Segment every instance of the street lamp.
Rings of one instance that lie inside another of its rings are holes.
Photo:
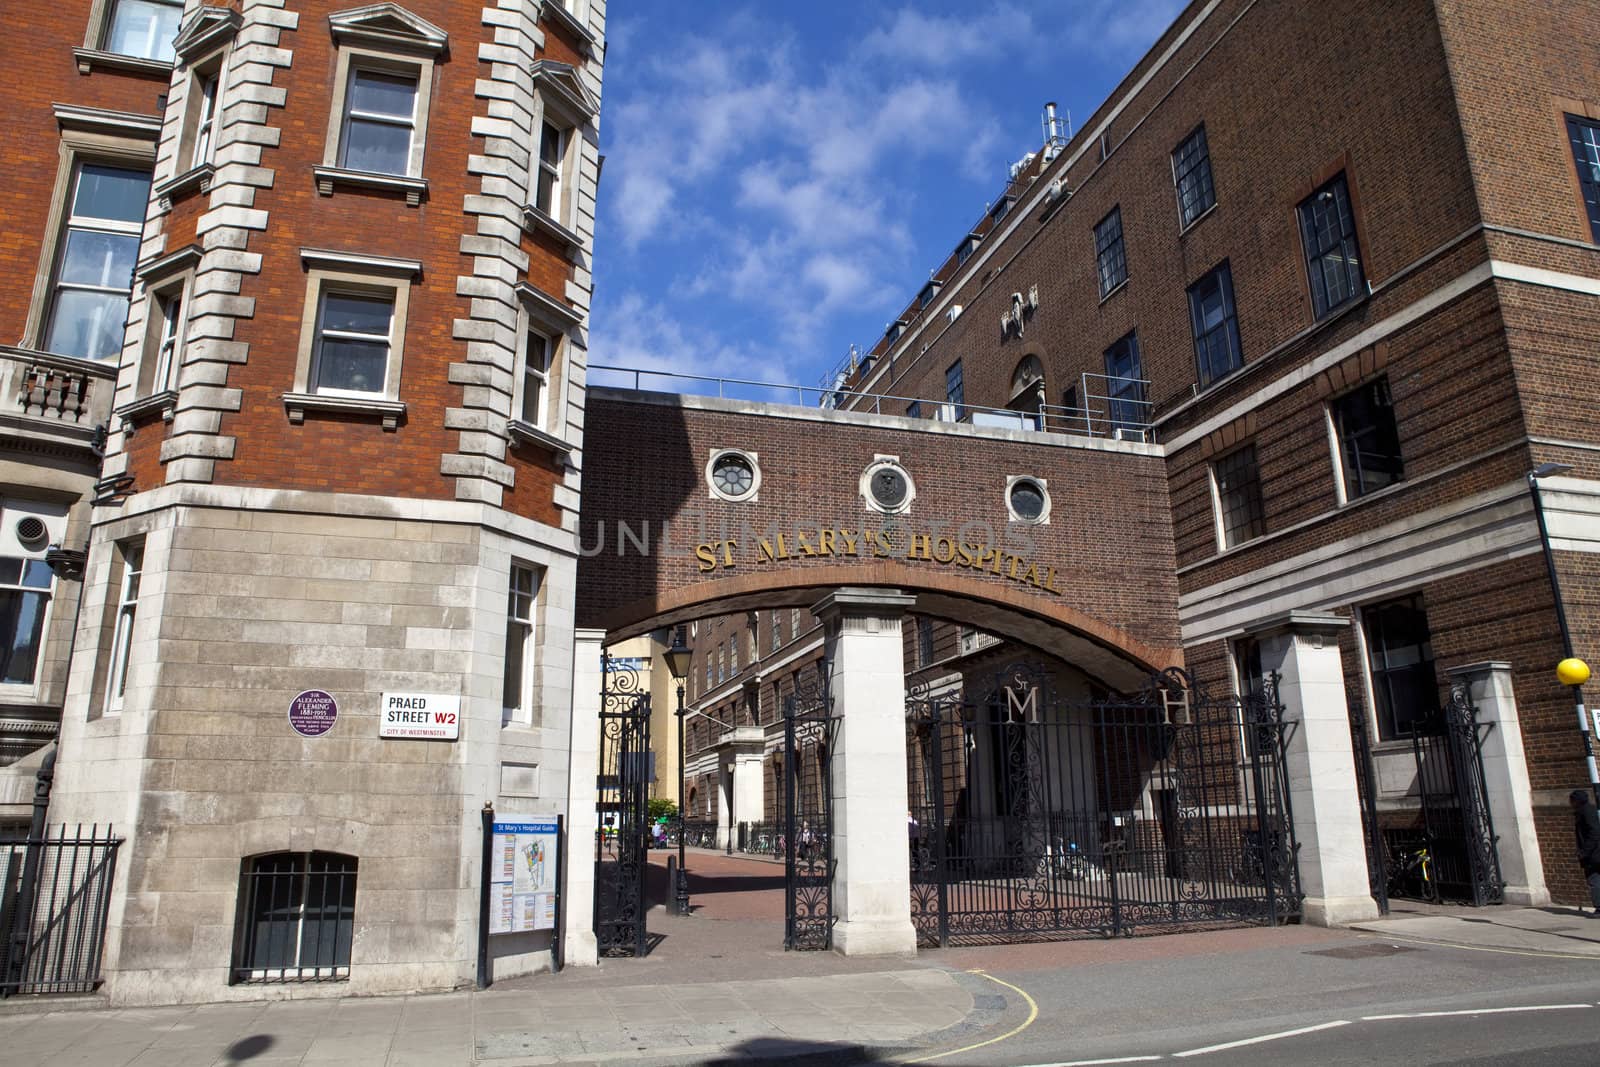
[[[662,654],[669,673],[676,684],[677,704],[677,761],[679,766],[678,815],[678,862],[674,892],[676,914],[690,915],[688,882],[685,867],[685,843],[686,831],[685,786],[686,754],[684,745],[685,699],[684,681],[691,667],[692,651],[683,645],[681,628],[674,628],[672,646]]]
[[[1527,473],[1528,482],[1563,646],[1563,658],[1556,670],[1558,681],[1570,687],[1579,723],[1586,765],[1592,792],[1600,803],[1600,770],[1596,763],[1592,731],[1582,692],[1582,683],[1589,678],[1588,665],[1575,657],[1551,544],[1543,510],[1540,482],[1543,478],[1565,473],[1574,469],[1570,463],[1542,463]]]

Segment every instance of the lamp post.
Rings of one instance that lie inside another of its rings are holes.
[[[1596,763],[1593,734],[1582,690],[1582,683],[1590,677],[1587,664],[1575,657],[1552,548],[1543,509],[1540,479],[1572,471],[1572,465],[1561,463],[1543,463],[1528,472],[1527,478],[1563,646],[1563,658],[1556,670],[1558,681],[1570,687],[1579,724],[1586,766],[1592,791],[1596,799],[1600,803],[1600,770]]]
[[[677,705],[677,758],[679,774],[678,805],[678,861],[674,891],[675,913],[681,915],[690,915],[688,882],[685,867],[686,808],[685,803],[686,754],[684,744],[684,726],[686,715],[684,699],[685,689],[684,682],[691,665],[692,651],[683,645],[681,629],[674,629],[672,646],[663,653],[667,668],[676,685]]]

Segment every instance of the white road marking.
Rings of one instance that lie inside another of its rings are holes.
[[[1044,1064],[1023,1065],[1026,1067],[1102,1067],[1102,1065],[1112,1065],[1130,1063],[1137,1063],[1159,1061],[1162,1057],[1158,1055],[1143,1055],[1126,1057],[1070,1061],[1066,1061]]]
[[[1442,1011],[1432,1011],[1373,1015],[1361,1017],[1362,1021],[1380,1021],[1509,1013],[1580,1009],[1589,1008],[1589,1004],[1555,1004],[1551,1005],[1521,1006]]]
[[[1187,1058],[1242,1047],[1349,1025],[1349,1020],[1337,1020],[1327,1023],[1253,1037],[1227,1043],[1174,1053],[1174,1058]]]

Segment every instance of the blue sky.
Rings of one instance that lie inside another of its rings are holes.
[[[866,3],[682,0],[616,0],[610,3],[601,142],[606,161],[601,183],[590,362],[814,385],[857,343],[866,350],[1003,187],[1008,163],[1040,145],[1042,105],[1053,98],[1081,124],[1182,8],[1182,0],[1057,0],[1053,3]]]

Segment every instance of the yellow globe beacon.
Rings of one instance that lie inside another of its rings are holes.
[[[1556,667],[1556,677],[1563,685],[1574,686],[1582,685],[1588,681],[1591,675],[1590,667],[1583,660],[1574,657],[1562,660]]]

